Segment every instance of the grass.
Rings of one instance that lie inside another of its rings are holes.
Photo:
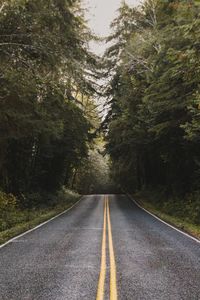
[[[10,239],[46,221],[69,208],[74,204],[80,199],[80,195],[67,191],[62,191],[62,195],[60,194],[57,200],[57,203],[52,204],[48,207],[29,209],[20,210],[16,210],[12,218],[13,214],[7,215],[10,219],[10,226],[4,230],[0,231],[0,245],[4,243]]]
[[[143,207],[163,220],[174,226],[179,229],[180,229],[189,234],[199,239],[200,239],[200,225],[188,221],[187,218],[171,215],[168,213],[164,212],[162,207],[157,207],[157,205],[149,199],[145,192],[145,199],[143,194],[141,193],[137,193],[133,195],[135,200]]]

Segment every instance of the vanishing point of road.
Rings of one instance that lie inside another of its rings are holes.
[[[163,223],[137,206],[126,195],[92,195],[83,197],[80,202],[67,212],[38,228],[12,241],[0,249],[0,300],[6,300],[104,300],[195,300],[200,300],[200,243]]]

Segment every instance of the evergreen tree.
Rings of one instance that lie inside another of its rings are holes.
[[[1,83],[0,94],[0,175],[0,183],[2,188],[8,192],[12,192],[16,194],[38,190],[54,191],[63,184],[67,184],[72,174],[73,167],[78,165],[83,157],[87,157],[90,124],[84,109],[78,105],[79,100],[77,95],[81,94],[91,98],[96,91],[96,86],[94,81],[97,57],[89,51],[88,44],[92,37],[87,27],[79,1],[63,0],[32,0],[28,1],[19,0],[15,1],[4,1],[0,9],[0,56],[1,60],[0,79]]]
[[[109,129],[107,148],[113,161],[113,173],[116,181],[128,189],[136,189],[163,186],[168,194],[184,194],[192,190],[198,182],[199,165],[198,124],[199,96],[199,68],[198,39],[199,31],[198,27],[199,21],[199,6],[192,1],[164,1],[148,0],[138,9],[138,13],[133,13],[129,20],[133,25],[127,37],[120,52],[121,57],[115,57],[118,62],[115,73],[111,70],[108,62],[107,68],[111,77],[109,100],[111,110],[105,122]],[[123,19],[121,14],[118,19]],[[118,37],[119,42],[122,37]],[[119,28],[123,25],[119,24]]]

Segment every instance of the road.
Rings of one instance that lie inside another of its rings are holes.
[[[39,228],[18,238],[0,249],[0,300],[67,300],[83,300],[106,299],[114,300],[118,299],[127,300],[200,300],[200,243],[193,240],[162,223],[135,205],[126,195],[95,195],[93,196],[86,196],[71,210]]]

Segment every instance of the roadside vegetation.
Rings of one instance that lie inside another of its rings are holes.
[[[183,199],[179,198],[173,199],[175,198],[168,199],[164,198],[166,197],[162,190],[160,191],[151,190],[141,191],[134,194],[134,199],[139,202],[142,206],[159,217],[163,220],[190,234],[200,239],[200,223],[199,212],[200,208],[199,201],[199,192],[195,195],[190,194]]]
[[[164,1],[154,0],[146,0],[139,8],[131,8],[124,2],[118,12],[118,16],[113,22],[111,26],[113,34],[107,38],[108,48],[104,56],[105,76],[110,79],[105,93],[107,97],[108,113],[103,125],[107,139],[107,149],[112,161],[112,175],[116,183],[131,193],[142,191],[151,191],[153,197],[146,196],[146,201],[154,199],[151,205],[162,212],[199,226],[200,222],[200,90],[199,84],[200,80],[200,8],[199,1],[168,0]]]
[[[69,190],[62,188],[60,191],[54,194],[49,194],[44,195],[36,194],[29,195],[28,199],[24,198],[24,202],[25,206],[22,206],[16,197],[11,194],[7,194],[0,192],[0,244],[4,243],[9,239],[24,232],[49,219],[69,208],[79,200],[81,196],[78,194]],[[44,199],[46,200],[47,204],[44,203]],[[30,200],[32,205],[30,206]]]

